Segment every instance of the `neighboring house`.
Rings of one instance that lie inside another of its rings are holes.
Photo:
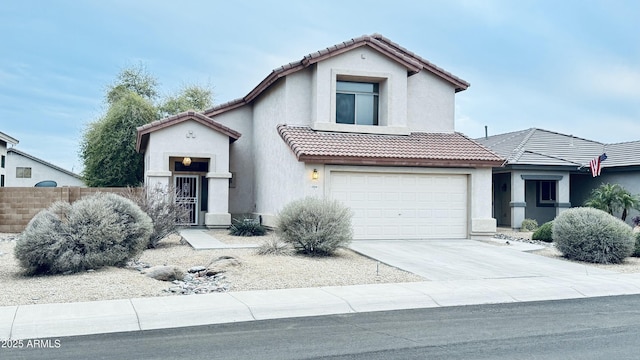
[[[80,176],[72,172],[13,148],[7,150],[6,172],[7,170],[6,187],[33,187],[37,184],[49,186],[54,185],[50,182],[54,182],[57,187],[69,186],[77,186],[84,187],[85,185]]]
[[[144,152],[146,185],[176,186],[182,203],[190,203],[193,209],[192,223],[212,227],[230,226],[232,214],[251,214],[260,218],[264,225],[273,226],[278,211],[291,201],[308,196],[318,196],[338,199],[354,211],[353,223],[355,239],[436,239],[492,236],[497,225],[491,214],[491,184],[492,168],[502,165],[504,159],[463,135],[455,132],[454,119],[455,94],[466,89],[470,84],[377,34],[353,39],[308,55],[300,60],[275,69],[245,97],[215,107],[200,113],[186,112],[138,128],[137,150]]]
[[[523,218],[535,219],[540,224],[552,220],[562,211],[573,206],[581,206],[589,196],[592,190],[603,183],[618,183],[634,194],[640,194],[640,141],[612,144],[606,144],[573,136],[536,128],[485,137],[476,140],[506,159],[505,166],[493,169],[493,213],[499,226],[507,226],[520,229]],[[602,163],[601,175],[593,178],[588,162],[604,153],[609,157]],[[631,218],[636,212],[627,217],[628,222]]]
[[[18,144],[18,140],[4,133],[0,132],[0,187],[5,187],[6,185],[7,173],[6,169],[7,165],[6,160],[7,162],[7,150],[9,147],[9,145],[13,146]]]

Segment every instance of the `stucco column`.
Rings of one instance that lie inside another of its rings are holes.
[[[556,217],[562,212],[566,210],[571,207],[570,198],[570,174],[566,174],[558,181],[557,190],[558,190],[556,208]]]
[[[525,180],[522,178],[520,173],[513,172],[511,178],[511,200],[510,204],[511,210],[511,229],[520,229],[522,222],[525,218],[526,201],[525,200]]]
[[[170,181],[172,173],[169,171],[146,171],[145,176],[145,183],[148,189],[149,190],[158,188],[163,189],[170,189]]]
[[[492,211],[492,194],[491,190],[492,184],[492,172],[491,168],[480,168],[469,176],[470,181],[471,213],[471,228],[469,232],[470,239],[483,239],[492,238],[496,232],[496,222],[495,218],[491,217]]]
[[[228,228],[231,224],[231,215],[228,210],[229,198],[229,180],[232,176],[231,173],[213,173],[209,172],[206,176],[208,183],[208,210],[205,216],[205,226],[212,228]]]

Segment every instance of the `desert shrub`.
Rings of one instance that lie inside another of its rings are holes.
[[[275,237],[271,237],[262,242],[256,250],[256,254],[261,255],[292,255],[294,251],[293,247],[289,244],[282,241]]]
[[[640,232],[637,232],[634,234],[635,236],[634,251],[632,255],[635,257],[640,257]]]
[[[522,222],[521,227],[521,231],[534,231],[538,228],[538,224],[536,220],[534,219],[524,219]]]
[[[350,242],[353,236],[351,225],[352,214],[350,209],[346,207],[336,200],[312,197],[306,198],[291,202],[285,206],[279,214],[276,223],[276,229],[277,233],[283,241],[292,245],[297,252],[312,255],[331,255],[338,247],[346,245]]]
[[[170,235],[177,233],[181,223],[184,223],[188,218],[189,214],[189,210],[175,202],[176,194],[174,188],[159,185],[154,187],[150,187],[146,185],[142,188],[128,188],[127,192],[123,195],[137,204],[151,219],[153,226],[153,230],[146,247],[149,248],[155,248],[161,240]]]
[[[570,259],[602,264],[619,263],[632,254],[634,249],[634,238],[631,227],[619,219],[604,211],[593,208],[573,208],[563,212],[554,220],[552,228],[553,239],[558,249],[566,258]]]
[[[546,242],[551,242],[553,241],[552,234],[552,230],[553,222],[551,221],[545,223],[539,227],[538,228],[532,235],[532,239],[534,240],[538,240]]]
[[[259,220],[255,219],[247,218],[241,219],[233,219],[232,224],[229,230],[229,235],[249,237],[254,236],[262,236],[266,234],[266,228],[260,224]]]
[[[129,260],[143,252],[152,231],[151,219],[132,201],[114,194],[100,193],[82,199],[72,204],[61,202],[53,204],[49,209],[43,210],[32,219],[23,233],[19,235],[14,252],[21,266],[25,269],[27,274],[47,274],[70,273],[107,266],[122,266]]]

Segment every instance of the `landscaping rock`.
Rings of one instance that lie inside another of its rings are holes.
[[[211,261],[207,267],[207,270],[213,270],[215,271],[220,270],[217,272],[222,272],[226,269],[231,267],[240,266],[242,261],[234,257],[228,256],[221,256]]]
[[[189,269],[188,270],[189,273],[197,273],[207,269],[203,266],[194,266]]]
[[[150,268],[149,268],[144,272],[147,276],[157,280],[166,281],[172,281],[184,278],[184,274],[182,270],[175,266],[155,266]]]

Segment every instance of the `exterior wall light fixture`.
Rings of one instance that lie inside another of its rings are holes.
[[[312,175],[312,179],[314,180],[318,180],[319,176],[318,170],[317,169],[313,169]]]
[[[182,161],[182,164],[185,166],[190,166],[192,162],[191,158],[189,157],[184,157]]]

